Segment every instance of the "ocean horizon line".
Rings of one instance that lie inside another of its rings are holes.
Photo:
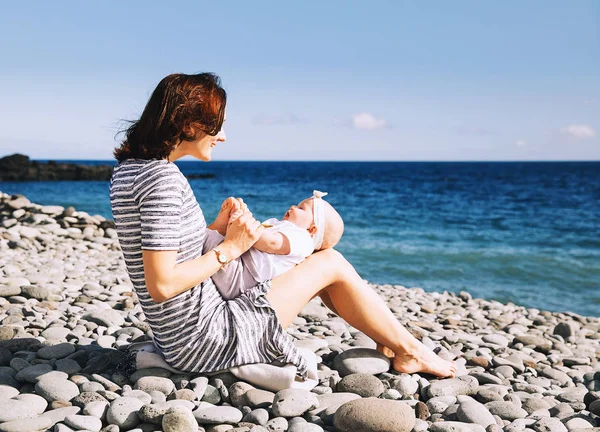
[[[546,160],[354,160],[350,159],[344,160],[311,160],[307,159],[289,160],[251,159],[235,159],[231,160],[213,160],[210,162],[225,162],[229,163],[236,162],[244,163],[249,162],[274,163],[449,163],[447,164],[456,163],[549,163],[600,163],[600,159],[596,160],[572,160],[568,159]],[[58,158],[50,159],[42,158],[36,159],[30,158],[31,161],[42,162],[54,161],[63,162],[83,162],[87,161],[102,162],[116,162],[116,159],[64,159]],[[205,162],[197,159],[186,159],[184,160],[178,160],[175,162]]]

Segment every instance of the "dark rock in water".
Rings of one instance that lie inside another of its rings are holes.
[[[30,161],[29,157],[21,154],[14,154],[0,159],[0,181],[41,181],[64,180],[110,180],[114,166],[106,165],[101,165],[93,166],[80,164],[66,163],[58,163],[54,161],[50,161],[47,163],[42,163],[35,161]]]
[[[12,154],[14,155],[3,157],[0,161],[2,169],[7,170],[18,170],[23,168],[29,165],[30,161],[28,156],[23,155],[19,154]]]
[[[187,174],[184,176],[188,179],[211,179],[216,178],[216,174],[212,173],[202,173],[198,174]]]

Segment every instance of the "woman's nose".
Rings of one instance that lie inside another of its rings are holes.
[[[217,137],[217,141],[225,142],[226,140],[226,135],[224,129],[221,129]]]

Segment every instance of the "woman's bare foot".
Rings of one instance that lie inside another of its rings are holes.
[[[389,348],[385,346],[378,343],[376,348],[377,350],[378,351],[383,354],[387,357],[391,359],[395,357],[395,353]]]
[[[393,369],[402,373],[416,373],[421,372],[430,374],[441,378],[450,377],[454,377],[456,373],[456,365],[452,362],[444,360],[437,355],[430,349],[422,345],[412,352],[396,353],[393,359]]]

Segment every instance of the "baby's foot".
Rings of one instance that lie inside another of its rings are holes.
[[[377,351],[378,351],[383,354],[387,357],[391,359],[394,358],[395,354],[392,350],[385,346],[381,344],[377,343],[377,348],[376,346]]]
[[[393,359],[393,368],[397,371],[403,373],[417,373],[421,372],[430,374],[441,378],[450,377],[454,377],[456,373],[456,365],[452,362],[444,360],[437,355],[430,349],[422,345],[412,352],[396,353]]]

